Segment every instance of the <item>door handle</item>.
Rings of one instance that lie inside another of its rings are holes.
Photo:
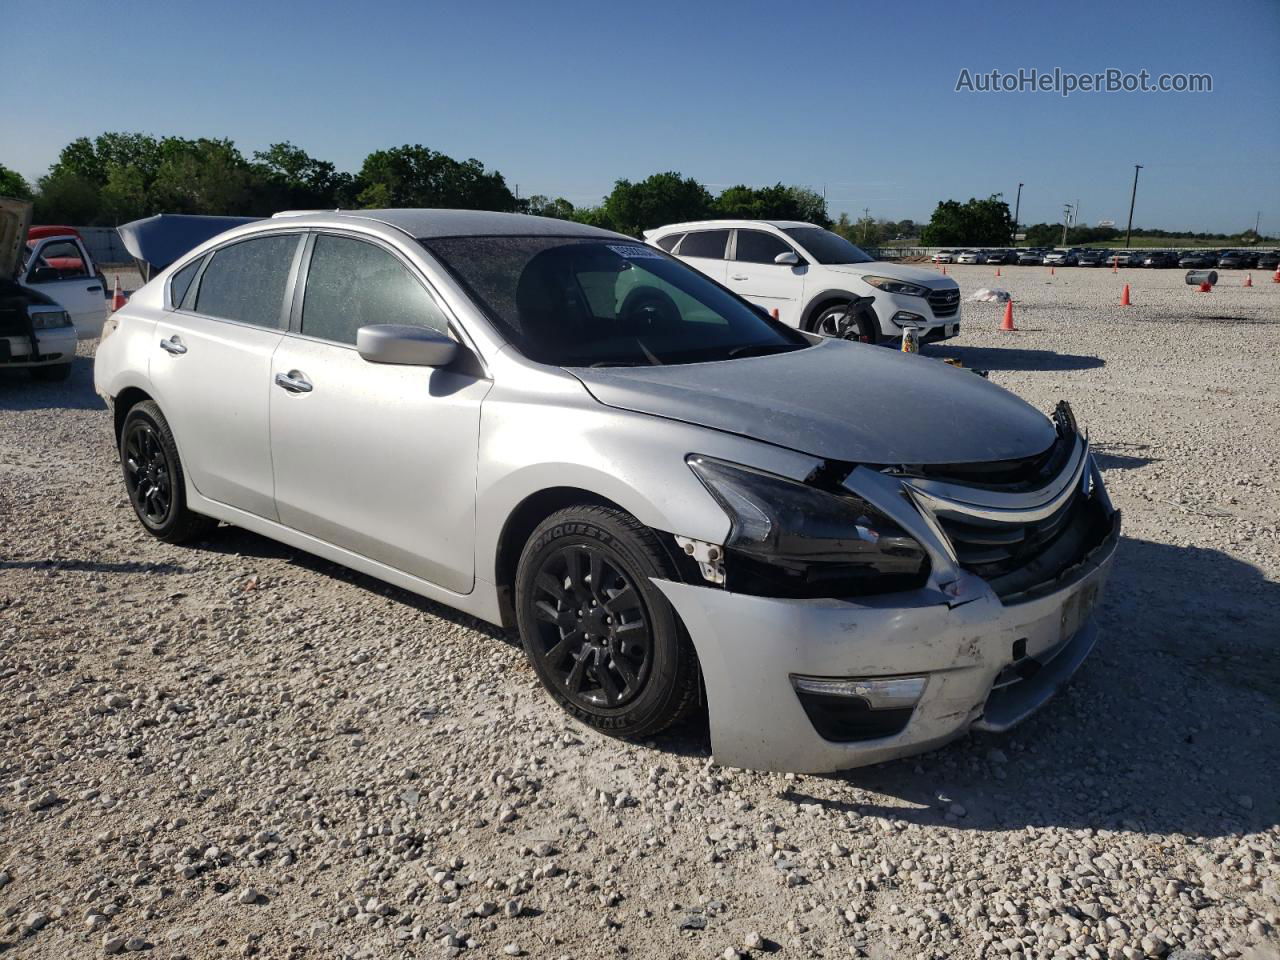
[[[313,389],[313,385],[299,371],[293,370],[287,374],[279,373],[275,375],[275,384],[292,393],[310,393]]]
[[[731,276],[730,279],[737,281],[744,281],[750,279],[745,275],[736,274]]]
[[[100,285],[90,286],[91,287],[86,288],[86,292],[91,292],[89,293],[98,292],[102,292],[102,288],[103,289]]]
[[[186,353],[188,349],[177,334],[170,338],[160,340],[160,347],[172,355],[181,355]]]

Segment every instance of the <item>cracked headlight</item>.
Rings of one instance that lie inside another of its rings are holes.
[[[844,491],[835,492],[698,454],[687,457],[689,466],[730,517],[731,528],[724,545],[729,554],[726,570],[729,589],[770,595],[835,597],[905,589],[921,585],[929,572],[925,554],[919,543],[864,499]]]
[[[887,293],[924,297],[928,297],[929,289],[921,285],[882,276],[869,275],[862,277],[863,281]]]
[[[33,330],[64,328],[72,326],[72,322],[69,316],[65,311],[50,310],[36,312],[29,314]]]

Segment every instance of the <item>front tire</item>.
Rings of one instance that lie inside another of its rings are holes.
[[[217,525],[217,521],[190,511],[186,505],[184,473],[170,427],[157,405],[149,400],[137,404],[128,411],[120,435],[120,455],[126,489],[135,512],[145,529],[158,539],[170,543],[182,543],[204,537]]]
[[[655,534],[626,513],[608,506],[579,506],[557,511],[536,528],[522,552],[516,575],[516,606],[518,627],[527,658],[544,687],[564,710],[586,725],[619,738],[638,739],[657,734],[683,718],[695,704],[698,687],[697,663],[692,645],[669,602],[651,582],[651,578],[672,578],[675,573]]]
[[[811,326],[812,332],[827,337],[841,337],[840,324],[848,312],[848,305],[844,303],[837,303],[824,308],[815,316]],[[871,309],[855,309],[852,322],[856,328],[856,336],[851,338],[863,343],[876,344],[880,339],[877,319]]]

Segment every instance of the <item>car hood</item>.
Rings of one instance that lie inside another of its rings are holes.
[[[1056,433],[1049,419],[1019,398],[969,371],[926,357],[834,339],[785,354],[709,363],[617,368],[569,368],[596,400],[610,407],[667,418],[732,433],[828,459],[877,464],[971,463],[1034,456],[1051,447]]]
[[[32,219],[32,204],[28,201],[0,197],[0,278],[12,278],[16,276]]]
[[[916,283],[931,289],[945,289],[958,288],[956,281],[935,271],[889,262],[876,261],[867,263],[822,265],[821,269],[860,277],[868,275],[880,276]]]

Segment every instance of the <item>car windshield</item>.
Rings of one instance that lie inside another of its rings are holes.
[[[824,229],[810,226],[804,227],[784,228],[783,232],[794,239],[814,258],[821,264],[827,265],[838,264],[852,264],[873,262],[873,258],[841,236]]]
[[[537,236],[476,236],[426,239],[420,242],[466,286],[470,294],[524,355],[538,362],[564,366],[619,366],[676,364],[723,360],[794,350],[810,346],[807,339],[726,291],[700,273],[653,247],[624,240]]]

